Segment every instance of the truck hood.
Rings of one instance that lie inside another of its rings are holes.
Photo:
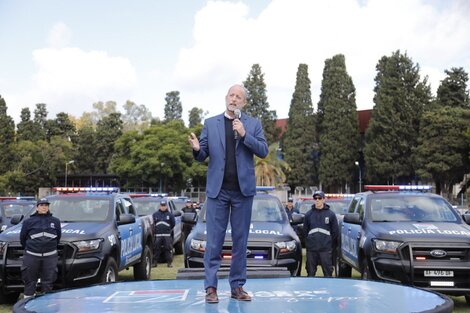
[[[76,222],[71,223],[61,223],[61,227],[62,231],[61,241],[71,241],[80,240],[91,239],[99,237],[99,234],[103,229],[106,224],[104,223],[77,222]],[[19,241],[19,237],[22,225],[22,223],[19,224],[7,229],[0,234],[0,241]]]
[[[276,242],[282,240],[291,240],[297,238],[292,228],[289,224],[285,224],[273,222],[251,222],[250,227],[249,236],[248,241],[263,241]],[[231,238],[232,229],[229,224],[227,231],[226,240]],[[205,239],[207,234],[206,229],[204,223],[204,233],[202,238],[200,238],[200,235],[196,235],[195,238],[201,239]]]
[[[470,243],[470,227],[465,224],[461,224],[445,222],[405,222],[383,222],[370,225],[376,238],[403,241],[424,241],[429,242],[431,239],[435,241],[445,242],[452,241],[465,242]]]

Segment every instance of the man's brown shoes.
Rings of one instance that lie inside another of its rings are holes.
[[[205,301],[207,303],[217,303],[219,302],[217,294],[216,288],[212,287],[208,287],[206,290]]]
[[[246,291],[244,291],[243,287],[238,287],[231,290],[231,298],[236,300],[243,301],[251,301],[251,298]]]

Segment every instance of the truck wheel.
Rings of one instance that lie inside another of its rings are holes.
[[[150,249],[148,246],[145,246],[141,261],[133,267],[134,271],[134,279],[137,280],[149,280],[151,275],[151,271],[152,261]]]
[[[470,295],[465,295],[465,299],[468,306],[470,306]]]
[[[21,292],[17,292],[5,293],[1,288],[0,290],[0,304],[12,304],[16,303],[19,297],[20,293]]]
[[[109,257],[104,270],[101,281],[103,283],[108,283],[115,282],[117,278],[118,268],[117,270],[117,265],[115,261],[112,257]]]
[[[349,265],[344,263],[339,256],[336,257],[335,267],[336,277],[338,277],[351,278],[352,274],[352,269]]]
[[[184,240],[183,242],[183,237],[182,235],[180,239],[177,243],[176,242],[174,246],[175,252],[176,255],[180,255],[183,254],[183,246]]]
[[[362,261],[361,274],[361,279],[366,280],[376,280],[377,278],[372,269],[370,268],[369,263],[367,260],[368,259],[364,257]]]

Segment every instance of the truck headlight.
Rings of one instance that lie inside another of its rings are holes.
[[[391,241],[379,240],[376,239],[372,242],[374,242],[375,249],[381,252],[388,253],[396,254],[397,253],[397,249],[401,244],[401,242]]]
[[[296,245],[296,241],[294,240],[290,241],[284,242],[277,242],[276,241],[275,246],[279,249],[280,253],[286,253],[290,252],[295,251],[297,247]]]
[[[206,241],[199,240],[193,239],[191,241],[191,248],[197,251],[204,252],[206,247]]]
[[[77,247],[79,251],[77,252],[81,253],[92,252],[90,251],[98,250],[103,239],[96,239],[92,240],[88,240],[76,241],[72,243]]]

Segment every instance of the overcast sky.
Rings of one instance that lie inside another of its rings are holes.
[[[127,99],[147,106],[155,117],[162,118],[166,92],[176,90],[180,92],[185,121],[190,109],[196,106],[208,111],[210,116],[224,111],[224,97],[229,87],[246,79],[252,65],[259,62],[264,74],[270,108],[276,110],[279,118],[287,118],[299,63],[308,63],[313,102],[315,110],[319,99],[324,60],[340,53],[345,54],[347,70],[356,88],[357,109],[372,109],[375,67],[381,57],[399,49],[420,65],[422,76],[428,75],[433,94],[444,77],[444,70],[453,67],[463,67],[468,74],[470,67],[470,1],[446,0],[439,1],[409,0],[254,0],[232,1],[178,0],[147,0],[131,1],[109,0],[50,0],[34,1],[0,0],[0,94],[6,101],[9,115],[18,123],[21,109],[28,106],[33,111],[37,103],[46,103],[50,119],[62,111],[79,117],[84,111],[92,111],[92,103],[99,101],[116,101],[120,110]]]

